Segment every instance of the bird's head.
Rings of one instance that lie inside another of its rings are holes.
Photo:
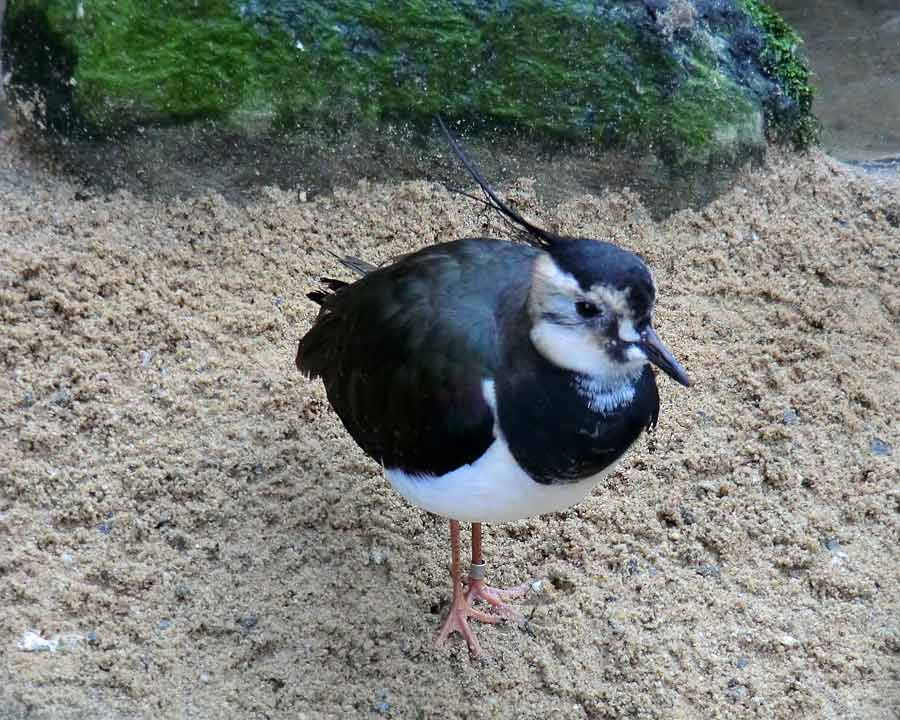
[[[548,360],[559,367],[600,378],[612,384],[638,376],[649,361],[682,385],[689,386],[690,381],[684,369],[660,340],[652,325],[655,296],[655,285],[650,271],[638,256],[609,243],[595,240],[556,237],[551,247],[539,255],[534,267],[528,302],[531,325],[530,337],[536,349]]]

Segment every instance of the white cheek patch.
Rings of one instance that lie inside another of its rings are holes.
[[[605,385],[613,385],[623,381],[630,380],[639,375],[647,361],[646,355],[638,347],[632,346],[627,349],[625,355],[627,363],[611,359],[603,347],[598,344],[594,334],[580,326],[563,326],[547,321],[541,321],[531,330],[530,337],[533,344],[540,354],[557,366],[583,375],[602,378]]]
[[[548,360],[559,367],[583,374],[607,374],[615,371],[610,360],[602,348],[598,346],[593,337],[580,326],[563,326],[543,319],[535,325],[530,334],[532,342],[537,350]]]

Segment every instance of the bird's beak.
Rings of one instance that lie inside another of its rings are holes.
[[[685,370],[664,345],[653,328],[649,325],[640,334],[640,340],[638,344],[647,356],[648,360],[676,381],[686,387],[690,386],[691,382]]]

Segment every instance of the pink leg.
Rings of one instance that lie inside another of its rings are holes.
[[[515,608],[505,602],[524,596],[533,585],[529,582],[510,588],[503,589],[491,587],[484,582],[484,570],[485,564],[482,553],[482,531],[480,523],[472,523],[472,562],[469,574],[464,581],[467,587],[466,599],[470,604],[477,600],[481,600],[490,605],[495,616],[521,624],[526,622],[524,616]]]
[[[455,520],[450,520],[451,560],[451,572],[453,587],[453,599],[448,615],[442,624],[435,639],[436,646],[440,647],[444,645],[449,635],[455,631],[460,633],[466,641],[471,655],[478,656],[481,652],[477,639],[468,624],[468,617],[479,621],[494,623],[499,622],[500,618],[471,608],[462,589],[459,563],[460,547],[459,522]]]
[[[472,561],[469,574],[463,581],[460,571],[460,530],[458,521],[450,519],[451,563],[451,572],[453,587],[453,596],[450,609],[435,638],[435,646],[442,647],[452,632],[459,632],[466,641],[472,656],[479,656],[481,652],[477,639],[468,624],[469,619],[492,624],[505,620],[527,625],[526,618],[516,609],[505,602],[522,596],[532,587],[529,582],[509,589],[492,588],[484,583],[484,564],[481,547],[481,523],[472,523]],[[475,609],[471,604],[478,599],[490,605],[490,613]],[[467,588],[464,592],[463,582]]]

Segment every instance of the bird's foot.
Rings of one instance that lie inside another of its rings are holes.
[[[487,623],[497,623],[503,620],[501,616],[488,613],[472,608],[467,598],[468,594],[459,587],[455,589],[451,607],[435,638],[434,644],[438,647],[442,647],[452,632],[459,632],[466,641],[470,653],[474,658],[481,654],[479,643],[468,623],[469,619]]]
[[[481,600],[490,606],[491,616],[516,623],[521,626],[527,626],[527,620],[521,612],[513,605],[508,604],[509,601],[522,597],[533,588],[534,583],[528,582],[509,588],[495,588],[486,584],[483,580],[474,578],[469,575],[464,581],[467,587],[465,596],[470,606],[477,600]]]

